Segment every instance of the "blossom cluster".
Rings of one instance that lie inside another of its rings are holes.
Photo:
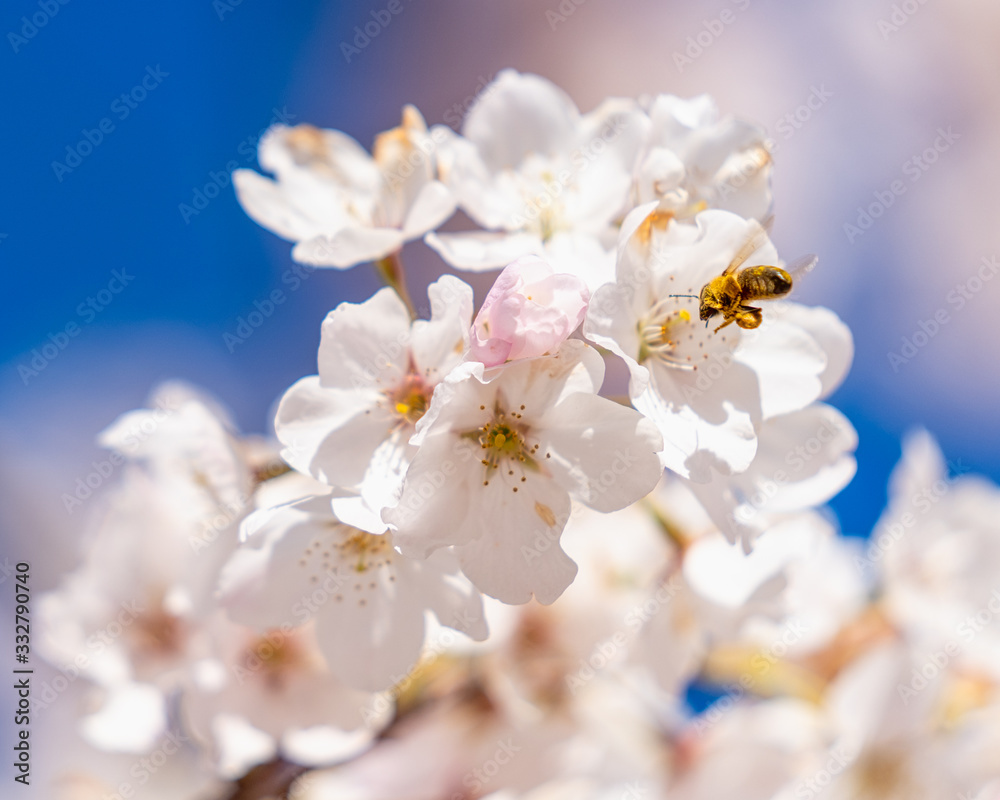
[[[763,129],[719,114],[709,97],[610,98],[587,114],[544,78],[505,70],[485,88],[456,133],[405,107],[400,126],[377,136],[371,154],[343,132],[277,124],[260,142],[261,173],[237,169],[232,184],[250,217],[293,244],[292,259],[307,266],[344,269],[371,262],[387,285],[363,303],[341,303],[322,322],[316,373],[292,384],[276,408],[273,438],[240,435],[216,400],[180,383],[161,386],[147,408],[124,414],[99,436],[124,467],[95,510],[81,565],[43,599],[44,656],[58,671],[44,706],[67,739],[60,797],[214,798],[248,787],[299,798],[492,798],[941,797],[984,789],[993,780],[1000,640],[989,626],[1000,608],[995,520],[1000,491],[976,479],[950,477],[930,436],[915,434],[894,477],[892,503],[867,549],[838,534],[820,508],[853,478],[857,437],[848,419],[824,401],[846,376],[854,353],[851,333],[832,311],[783,299],[799,275],[771,243],[770,158]],[[420,238],[456,271],[501,271],[481,304],[460,278],[443,273],[427,285],[428,319],[419,319],[403,266],[402,247]],[[714,704],[698,712],[691,687],[715,687]],[[458,209],[479,231],[440,231]]]

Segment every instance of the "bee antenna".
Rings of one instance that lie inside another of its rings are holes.
[[[670,294],[672,295],[668,295],[668,297],[679,297],[692,298],[696,299],[699,297],[695,295],[685,294]]]

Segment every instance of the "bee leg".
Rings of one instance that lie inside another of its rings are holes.
[[[718,333],[719,330],[726,327],[736,321],[736,317],[731,317],[722,324],[714,329],[714,333]]]

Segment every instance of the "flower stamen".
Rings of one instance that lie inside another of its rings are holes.
[[[691,322],[692,316],[690,310],[682,305],[675,297],[667,296],[655,303],[644,318],[639,321],[638,328],[640,343],[639,363],[652,357],[664,364],[688,371],[693,371],[698,368],[690,362],[690,358],[681,358],[675,353],[680,341],[674,337],[674,329]]]

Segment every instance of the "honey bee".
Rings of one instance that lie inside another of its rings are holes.
[[[767,231],[757,221],[752,221],[752,228],[747,240],[723,272],[703,286],[699,295],[699,318],[707,323],[718,314],[722,314],[724,322],[714,329],[715,333],[734,322],[743,329],[754,329],[760,326],[763,316],[761,308],[748,304],[754,301],[779,298],[791,292],[794,274],[803,274],[812,268],[819,259],[814,255],[803,256],[784,268],[767,265],[752,266],[740,269],[741,265],[763,244],[767,237]],[[696,297],[693,295],[672,295],[680,297]]]

